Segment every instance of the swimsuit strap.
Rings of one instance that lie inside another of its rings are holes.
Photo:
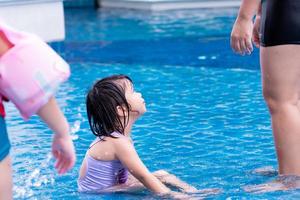
[[[99,142],[104,140],[104,136],[99,137],[101,138],[97,137],[96,139],[97,140],[93,142],[89,147],[90,150],[95,144],[99,143]]]
[[[104,141],[105,136],[99,136],[101,137],[97,137],[95,141],[90,145],[89,149],[90,149],[96,144],[102,141]],[[114,132],[110,134],[114,137],[120,137],[125,136],[117,132]]]

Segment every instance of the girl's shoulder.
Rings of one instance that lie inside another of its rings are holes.
[[[115,138],[110,138],[110,140],[111,140],[113,144],[118,146],[121,145],[125,145],[132,144],[132,142],[131,138],[117,132],[114,132],[113,134],[112,132],[112,136]]]
[[[105,142],[106,143],[110,143],[114,141],[116,141],[116,139],[125,140],[130,140],[131,142],[131,139],[123,135],[122,134],[117,132],[115,132],[111,133],[111,135],[112,137],[105,136],[99,137],[98,137],[90,144],[90,148],[95,145],[99,143]]]
[[[132,142],[131,138],[128,137],[121,134],[117,132],[114,132],[110,135],[113,137],[100,137],[102,138],[97,137],[91,144],[89,148],[88,152],[95,154],[100,154],[103,152],[108,152],[115,153],[115,150],[132,146]]]
[[[111,133],[111,137],[112,136],[116,138],[129,138],[124,135],[120,133],[115,131],[116,132]]]
[[[133,142],[131,138],[126,136],[119,133],[116,133],[112,136],[115,136],[115,138],[111,138],[111,141],[114,147],[114,149],[117,155],[118,154],[123,153],[123,152],[128,150],[134,148]]]
[[[126,148],[128,141],[129,138],[123,135],[116,132],[113,132],[115,133],[111,133],[112,137],[104,137],[100,138],[98,136],[91,144],[87,152],[89,155],[97,160],[105,160],[103,161],[113,160],[117,159],[118,150],[121,146],[125,145],[125,149]]]

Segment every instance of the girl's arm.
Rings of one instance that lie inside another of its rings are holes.
[[[152,173],[155,177],[165,185],[174,187],[182,191],[182,192],[191,193],[198,193],[202,192],[196,188],[177,178],[175,175],[171,174],[164,170],[159,170]],[[133,176],[134,175],[129,174],[127,182],[124,184],[117,185],[112,187],[105,191],[111,191],[109,192],[116,191],[133,191],[140,190],[145,188],[142,183]]]
[[[233,27],[231,35],[231,46],[234,51],[239,54],[244,55],[245,53],[249,54],[253,51],[253,47],[251,41],[252,37],[253,25],[253,18],[257,12],[259,7],[261,3],[261,0],[243,0],[241,4],[241,5],[238,16]]]
[[[181,180],[174,175],[167,172],[168,171],[162,170],[158,170],[153,173],[154,176],[158,178],[161,182],[167,185],[171,185],[171,186],[175,187],[184,192],[191,193],[196,193],[198,192],[197,188],[194,187]]]
[[[115,140],[114,141],[116,156],[135,178],[139,180],[145,187],[156,193],[163,194],[165,194],[170,193],[170,189],[168,188],[163,184],[152,174],[149,171],[143,163],[139,157],[133,145],[129,139],[125,138],[122,137]]]
[[[163,170],[159,170],[153,173],[162,183],[163,183],[177,188],[183,192],[188,193],[195,193],[205,195],[213,195],[217,194],[221,192],[221,190],[216,188],[205,189],[199,190],[193,186],[181,180],[174,175],[167,172],[168,171]]]

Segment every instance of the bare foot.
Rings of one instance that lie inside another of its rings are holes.
[[[263,184],[253,185],[247,186],[243,188],[246,192],[255,193],[262,193],[278,191],[282,191],[287,190],[287,189],[284,184],[280,183],[282,182],[275,181],[273,182]]]
[[[264,176],[274,176],[278,175],[278,173],[276,169],[275,169],[271,166],[266,166],[264,167],[258,168],[253,171],[252,173]]]
[[[295,176],[290,175],[286,176],[279,176],[278,179],[272,182],[263,184],[247,186],[243,189],[247,192],[258,193],[262,193],[280,191],[290,190],[299,189],[300,187],[300,178],[299,176]]]

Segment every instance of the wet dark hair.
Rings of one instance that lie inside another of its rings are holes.
[[[125,128],[128,123],[128,117],[124,117],[124,120],[120,119],[120,118],[117,112],[117,106],[120,106],[124,115],[124,116],[128,116],[130,110],[130,106],[126,99],[125,94],[125,83],[122,84],[122,81],[126,80],[132,82],[132,81],[128,76],[124,75],[114,75],[102,79],[96,82],[89,91],[86,97],[86,106],[88,119],[91,131],[98,137],[105,136],[114,137],[110,134],[116,131],[124,135]]]

